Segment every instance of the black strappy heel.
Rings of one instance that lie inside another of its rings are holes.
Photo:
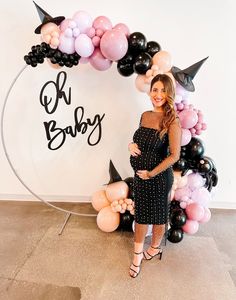
[[[137,267],[133,262],[132,265],[131,263],[130,270],[134,272],[136,274],[130,275],[132,274],[128,274],[131,276],[129,277],[136,278],[140,272],[141,269],[142,259],[140,263]],[[139,268],[138,272],[133,269],[132,266],[136,267],[137,268]],[[134,252],[135,255],[139,255],[144,253],[142,252],[138,253]]]
[[[149,246],[152,248],[156,250],[157,249],[159,249],[158,253],[154,255],[152,255],[149,253],[148,252],[148,251],[143,252],[144,259],[146,260],[150,260],[156,256],[159,256],[160,261],[162,258],[163,251],[162,248],[158,247]],[[147,254],[149,257],[149,258],[145,255]]]

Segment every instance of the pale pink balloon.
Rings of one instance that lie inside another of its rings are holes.
[[[183,187],[185,188],[180,188],[175,190],[175,194],[174,198],[177,200],[181,201],[185,196],[190,197],[191,195],[191,190],[187,187]]]
[[[211,199],[211,195],[209,191],[204,187],[200,187],[202,188],[196,189],[192,192],[191,198],[196,202],[205,207],[207,207],[209,202]]]
[[[117,30],[121,32],[126,35],[127,38],[130,34],[129,28],[123,23],[119,23],[117,24],[112,28],[115,30]]]
[[[100,37],[96,36],[95,35],[92,39],[92,44],[93,42],[94,47],[98,47],[100,44]]]
[[[180,203],[180,207],[183,209],[185,209],[187,207],[187,203],[185,201],[181,201]]]
[[[103,207],[110,206],[110,203],[106,196],[105,190],[100,190],[93,193],[92,198],[92,205],[95,210],[100,211]]]
[[[102,71],[104,71],[110,68],[113,62],[104,57],[99,49],[100,48],[96,48],[93,53],[89,58],[89,61],[92,66],[97,70]]]
[[[95,19],[93,22],[92,26],[96,29],[100,29],[104,31],[111,30],[112,28],[112,24],[110,20],[110,19],[105,16],[100,16],[96,18]]]
[[[136,79],[135,80],[135,85],[136,87],[140,92],[149,93],[150,89],[150,84],[148,84],[145,82],[146,76],[144,75],[137,75]]]
[[[76,23],[76,24],[79,29],[81,33],[86,33],[87,30],[92,27],[93,20],[92,19],[92,18],[87,12],[83,11],[79,11],[74,14],[73,19]]]
[[[59,27],[54,23],[50,22],[48,23],[47,23],[41,27],[41,31],[40,31],[42,35],[48,34],[55,31],[61,32],[60,31]]]
[[[181,140],[181,146],[183,146],[187,145],[190,141],[192,137],[191,133],[189,129],[182,128],[181,131],[182,131]]]
[[[46,34],[41,36],[42,41],[48,44],[49,44],[51,39],[51,35],[50,34]]]
[[[128,185],[123,181],[119,181],[107,185],[106,190],[106,195],[109,201],[111,202],[116,200],[123,199],[127,198],[129,189]]]
[[[181,95],[183,97],[185,97],[188,93],[188,91],[181,85],[176,81],[176,94]]]
[[[187,110],[185,109],[179,113],[180,123],[181,123],[181,127],[187,129],[194,127],[197,123],[198,121],[198,117],[196,112],[192,110]]]
[[[188,175],[187,176],[188,182],[188,186],[193,192],[196,189],[198,189],[204,186],[205,182],[205,179],[198,173],[192,173]]]
[[[100,49],[103,55],[110,60],[115,61],[117,61],[123,57],[126,53],[128,49],[128,42],[126,36],[122,33],[118,31],[114,30],[109,30],[104,33],[104,34],[101,39],[100,44]]]
[[[71,28],[72,29],[76,27],[76,22],[72,19],[68,18],[64,20],[60,23],[60,29],[62,32],[66,30],[67,28]]]
[[[202,219],[204,215],[204,208],[203,206],[199,204],[194,202],[195,203],[190,203],[186,208],[186,212],[188,219],[198,221]]]
[[[202,219],[198,221],[201,223],[205,223],[208,222],[211,218],[211,212],[209,208],[205,207],[204,208],[204,215]]]
[[[75,51],[82,57],[87,57],[91,56],[94,50],[94,46],[91,39],[85,34],[81,33],[75,40]]]
[[[171,69],[172,65],[171,58],[170,54],[166,51],[160,51],[154,55],[153,58],[153,64],[157,65],[163,72],[167,72]]]
[[[60,42],[58,47],[60,51],[62,51],[64,53],[69,54],[73,54],[75,51],[75,47],[74,38],[72,37],[67,37],[62,33],[59,38],[59,40]]]
[[[198,231],[199,227],[199,223],[197,221],[191,220],[187,220],[185,224],[185,225],[182,226],[183,231],[186,233],[190,234],[194,234]]]
[[[50,45],[54,47],[58,47],[58,46],[60,42],[58,38],[57,37],[53,37],[50,41]]]
[[[207,124],[206,123],[202,123],[202,130],[206,130],[207,128]]]
[[[113,212],[111,206],[107,206],[107,207],[102,208],[99,212],[97,216],[97,224],[100,230],[104,231],[105,232],[112,232],[118,228],[120,221],[120,213],[116,212]]]
[[[88,36],[89,37],[92,39],[95,35],[95,29],[93,27],[89,28],[86,32],[86,33]]]
[[[187,185],[188,181],[188,179],[187,175],[183,176],[182,176],[178,179],[177,184],[177,188],[183,188]]]

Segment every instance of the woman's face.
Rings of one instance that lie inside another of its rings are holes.
[[[158,108],[162,107],[165,102],[167,101],[166,98],[166,92],[164,86],[164,85],[161,81],[156,81],[152,87],[150,94],[150,98],[154,107],[154,108]]]

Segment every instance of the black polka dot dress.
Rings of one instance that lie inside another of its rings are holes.
[[[168,215],[168,201],[169,195],[173,182],[173,172],[172,167],[169,167],[151,179],[144,180],[136,175],[137,170],[146,170],[151,171],[168,156],[168,146],[169,148],[168,134],[165,134],[160,140],[159,131],[153,128],[141,126],[135,131],[133,138],[134,143],[136,143],[141,151],[141,155],[137,156],[130,156],[130,162],[135,174],[134,176],[134,182],[133,189],[135,205],[135,221],[140,224],[166,224]]]

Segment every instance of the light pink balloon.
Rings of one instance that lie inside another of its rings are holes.
[[[80,34],[75,40],[75,51],[82,57],[88,57],[92,54],[94,50],[94,46],[91,39],[85,34]]]
[[[184,128],[188,129],[193,127],[197,124],[198,120],[198,117],[196,112],[192,110],[185,110],[185,109],[179,113],[180,123],[181,123],[181,127]]]
[[[149,93],[150,89],[150,84],[148,84],[145,82],[146,76],[144,75],[138,75],[135,80],[135,85],[136,87],[140,92]]]
[[[181,146],[183,146],[187,145],[190,141],[192,136],[190,131],[189,130],[189,129],[182,128],[181,130],[182,130],[181,142]]]
[[[197,221],[191,220],[187,220],[185,224],[185,225],[182,226],[183,231],[186,233],[190,234],[194,234],[198,231],[199,227],[199,223]]]
[[[92,205],[95,210],[100,211],[103,207],[110,206],[110,202],[108,200],[106,196],[105,190],[100,190],[93,193],[92,198]]]
[[[86,33],[87,30],[92,27],[92,26],[93,21],[92,18],[87,12],[83,11],[79,11],[74,14],[73,19],[76,23],[81,33]]]
[[[96,36],[95,35],[92,39],[92,44],[93,42],[94,47],[98,47],[100,44],[100,37]]]
[[[117,61],[123,57],[126,53],[128,49],[128,41],[125,35],[122,33],[118,31],[114,30],[107,30],[103,35],[100,42],[100,48],[103,55],[110,60],[115,61]]]
[[[208,205],[208,203],[211,199],[211,195],[208,190],[204,187],[200,187],[202,188],[196,189],[192,192],[191,198],[196,202],[205,207],[209,206]]]
[[[188,91],[181,85],[176,81],[176,94],[178,95],[182,95],[180,96],[185,97],[188,93]]]
[[[167,72],[171,69],[172,65],[171,58],[170,54],[166,51],[160,51],[154,55],[153,58],[153,64],[157,65],[163,72]]]
[[[60,34],[59,40],[60,42],[58,47],[60,51],[62,51],[64,53],[69,54],[73,54],[75,51],[75,42],[73,37],[66,37],[63,32],[62,34]]]
[[[110,20],[110,19],[105,16],[100,16],[98,17],[94,20],[94,21],[92,25],[95,29],[100,29],[104,31],[111,30],[112,28],[112,24]]]
[[[111,206],[107,206],[107,207],[102,208],[99,212],[97,216],[97,224],[100,230],[104,231],[105,232],[111,232],[117,229],[119,225],[120,221],[120,213],[116,212],[113,212]]]
[[[190,197],[191,195],[191,190],[187,187],[183,187],[185,188],[176,189],[175,191],[175,195],[174,197],[175,199],[180,201],[183,200],[183,197]]]
[[[75,21],[71,20],[73,19],[68,18],[64,20],[60,23],[60,29],[62,32],[66,30],[67,28],[71,28],[71,29],[75,27],[76,25]]]
[[[188,186],[193,192],[196,189],[202,188],[205,183],[205,181],[203,177],[198,173],[192,173],[187,176],[188,180]]]
[[[124,199],[128,197],[128,193],[129,189],[127,184],[123,181],[119,181],[107,185],[106,190],[106,195],[108,199],[110,202],[121,199]]]
[[[48,34],[55,31],[60,32],[60,31],[59,27],[54,23],[51,22],[47,23],[41,27],[41,31],[40,31],[42,35]]]
[[[178,179],[177,184],[177,188],[183,188],[187,185],[188,181],[188,179],[187,175],[183,176],[182,176]]]
[[[86,33],[88,36],[89,37],[92,39],[95,35],[95,29],[93,27],[89,28],[86,32]]]
[[[125,37],[128,37],[130,33],[129,28],[123,23],[119,23],[117,24],[112,28],[115,30],[117,30],[121,32],[127,36]]]
[[[198,221],[201,223],[205,223],[208,222],[211,218],[211,211],[208,209],[210,208],[204,207],[204,215],[202,219]]]
[[[198,221],[202,219],[204,215],[204,207],[199,204],[194,202],[195,203],[190,203],[186,208],[186,212],[188,219]]]
[[[97,48],[96,48],[93,53],[89,58],[89,61],[92,66],[96,69],[100,71],[104,71],[110,68],[112,64],[112,61],[109,60],[102,55],[101,51]]]

